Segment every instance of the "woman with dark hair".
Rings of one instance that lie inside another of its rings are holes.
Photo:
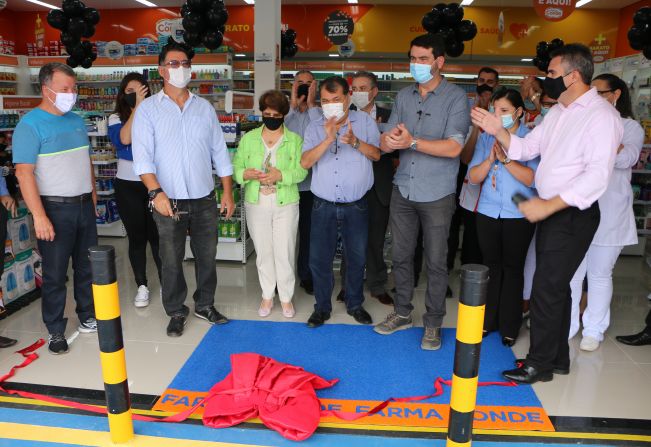
[[[302,137],[284,127],[284,119],[289,111],[289,102],[281,91],[271,90],[264,93],[258,101],[264,125],[246,134],[241,140],[233,161],[233,179],[244,186],[247,223],[257,254],[256,263],[263,298],[257,313],[263,318],[271,314],[276,287],[278,292],[283,314],[287,319],[296,315],[292,303],[295,285],[295,253],[299,213],[299,198],[298,183],[305,179],[308,171],[301,167]]]
[[[479,138],[469,169],[469,183],[482,185],[477,211],[476,221],[478,238],[484,264],[488,265],[490,279],[488,290],[484,324],[484,335],[499,329],[504,346],[514,346],[522,321],[522,295],[524,278],[523,273],[527,251],[534,232],[535,226],[526,220],[511,199],[514,194],[519,193],[529,198],[535,195],[534,185],[534,174],[539,162],[539,158],[523,163],[510,160],[493,136],[483,133]],[[520,121],[525,110],[523,99],[519,92],[513,89],[501,89],[493,95],[491,108],[496,116],[501,117],[503,127],[513,134],[522,137],[529,132],[527,126]]]
[[[614,168],[607,189],[598,201],[601,215],[599,226],[585,257],[571,281],[572,299],[572,316],[569,336],[571,338],[578,332],[580,324],[579,309],[583,281],[587,273],[588,285],[588,293],[587,306],[582,316],[583,328],[580,350],[593,351],[598,348],[610,323],[610,305],[613,291],[612,271],[619,255],[624,246],[637,244],[638,240],[633,209],[633,195],[631,187],[631,169],[638,162],[644,139],[644,130],[633,118],[631,101],[628,87],[624,81],[612,74],[602,74],[593,79],[592,84],[599,95],[614,106],[620,113],[624,130],[623,138],[619,147]]]
[[[127,74],[121,82],[117,95],[115,113],[109,117],[109,137],[117,152],[118,160],[117,174],[114,183],[115,194],[118,210],[127,233],[129,244],[129,257],[138,289],[134,302],[135,307],[146,307],[149,303],[149,291],[146,272],[146,247],[149,242],[160,280],[161,268],[157,227],[148,208],[149,199],[146,188],[134,171],[131,145],[132,137],[131,130],[136,109],[150,94],[148,83],[140,73],[133,72]]]

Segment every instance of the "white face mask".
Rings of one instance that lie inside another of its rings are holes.
[[[191,68],[178,67],[174,69],[172,68],[168,68],[169,78],[168,82],[173,86],[181,89],[186,87],[189,83],[192,75]]]
[[[50,100],[57,109],[64,114],[72,110],[76,102],[77,98],[77,93],[64,93],[56,92],[49,88],[47,89],[56,95],[55,101]]]
[[[359,91],[361,92],[354,92],[353,91],[351,100],[354,105],[360,110],[363,109],[369,105],[370,101],[369,95],[370,96],[369,92],[363,92]]]
[[[339,121],[344,117],[345,113],[343,106],[343,103],[329,103],[325,104],[322,104],[322,108],[323,114],[325,119],[328,120],[334,117]]]

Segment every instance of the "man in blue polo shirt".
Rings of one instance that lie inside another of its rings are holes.
[[[318,327],[331,317],[331,297],[334,285],[332,266],[337,242],[337,232],[340,227],[346,261],[346,275],[345,296],[347,311],[359,323],[372,324],[371,316],[363,309],[363,281],[368,235],[368,211],[366,195],[373,185],[373,171],[372,162],[380,159],[379,139],[380,134],[376,123],[366,112],[350,111],[349,84],[340,76],[333,76],[322,81],[320,88],[323,117],[310,123],[305,132],[301,164],[304,169],[312,169],[311,190],[314,196],[311,220],[310,255],[309,264],[313,279],[316,302],[314,311],[308,321],[308,327]]]
[[[92,278],[88,250],[92,246],[97,244],[96,214],[95,207],[96,200],[94,175],[90,157],[90,146],[84,122],[79,116],[71,112],[76,100],[76,75],[69,66],[58,63],[49,63],[40,68],[39,79],[43,100],[39,106],[24,116],[17,125],[13,137],[13,159],[21,191],[26,203],[34,218],[34,225],[43,267],[42,302],[43,320],[49,332],[49,351],[54,354],[68,353],[68,345],[64,336],[67,320],[64,316],[67,292],[66,277],[68,264],[71,256],[74,270],[74,298],[76,302],[76,311],[80,321],[79,332],[88,333],[97,332],[91,289]]]

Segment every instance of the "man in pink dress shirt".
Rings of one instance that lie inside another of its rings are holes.
[[[584,257],[599,224],[600,216],[597,200],[606,190],[623,132],[621,121],[615,108],[597,94],[596,89],[590,87],[593,70],[591,51],[581,44],[569,44],[553,53],[544,83],[546,95],[559,101],[548,113],[543,122],[524,138],[512,135],[502,128],[501,119],[483,109],[475,108],[472,112],[472,121],[490,134],[494,135],[511,159],[525,161],[541,156],[541,161],[535,176],[535,185],[540,196],[520,204],[519,209],[530,222],[539,222],[536,241],[537,266],[534,278],[531,305],[531,344],[526,360],[517,363],[518,368],[502,373],[508,379],[524,383],[553,380],[553,374],[568,374],[570,363],[568,339],[571,307],[570,280]]]

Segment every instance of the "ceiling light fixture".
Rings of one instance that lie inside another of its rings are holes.
[[[31,3],[46,7],[52,9],[60,9],[60,8],[54,5],[37,0],[25,0]]]
[[[577,2],[575,6],[577,8],[584,6],[586,4],[591,2],[593,0],[581,0]]]
[[[237,57],[246,57],[246,54],[239,53],[234,55]]]
[[[331,53],[330,52],[329,57],[339,57],[339,54],[335,54]]]
[[[244,2],[250,5],[254,5],[255,4],[255,0],[244,0]]]
[[[462,6],[470,6],[473,2],[475,0],[462,0],[461,5]]]
[[[351,4],[358,4],[358,0],[348,0],[348,3]]]
[[[533,58],[522,58],[521,61],[524,62],[529,62],[533,61]]]
[[[135,1],[140,3],[146,6],[151,7],[155,7],[159,6],[147,0],[135,0]]]

